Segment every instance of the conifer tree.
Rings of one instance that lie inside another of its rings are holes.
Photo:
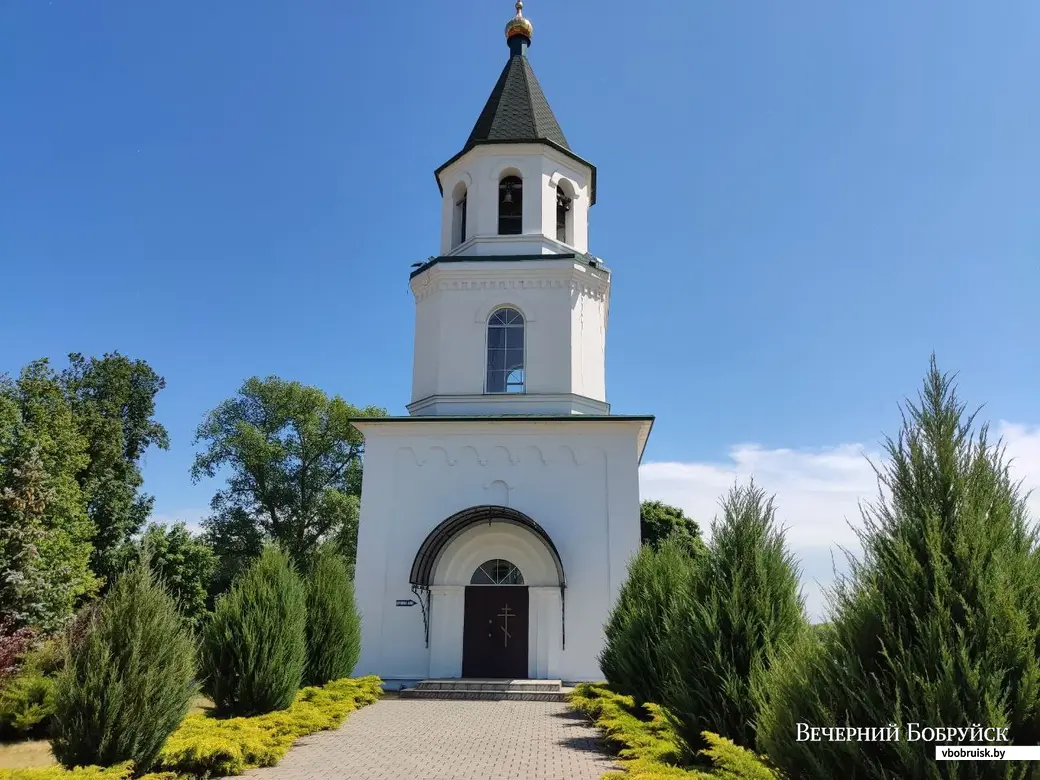
[[[701,732],[715,732],[745,747],[753,747],[762,687],[773,663],[808,629],[799,584],[799,570],[777,524],[773,500],[755,483],[734,487],[722,502],[722,516],[713,523],[711,543],[697,574],[677,595],[674,616],[662,650],[671,667],[662,702],[673,713],[678,733],[693,751],[703,748]]]
[[[358,660],[361,646],[360,618],[355,601],[353,584],[346,559],[332,546],[321,548],[314,557],[307,576],[307,663],[304,682],[308,685],[323,685],[328,682],[350,676]]]
[[[933,359],[918,403],[908,403],[899,435],[886,441],[887,463],[878,468],[880,496],[863,510],[862,557],[850,559],[850,573],[834,588],[831,624],[816,643],[806,641],[776,670],[760,720],[760,746],[795,779],[824,780],[854,774],[857,780],[958,778],[1031,778],[1029,764],[979,761],[936,762],[934,743],[908,739],[907,726],[1006,728],[1013,744],[1040,745],[1040,571],[1036,541],[1018,484],[1012,479],[1003,446],[990,441],[986,425],[978,429],[957,397],[951,376],[940,373]],[[902,730],[897,741],[797,741],[798,724],[872,728],[895,724]]]
[[[302,682],[306,660],[306,593],[303,583],[287,555],[274,545],[269,545],[257,559],[235,579],[228,593],[217,600],[214,613],[204,628],[201,664],[204,675],[204,689],[221,713],[249,716],[285,709],[291,704]]]
[[[691,554],[685,538],[673,537],[657,542],[657,548],[645,544],[629,563],[627,579],[622,587],[605,628],[606,642],[599,659],[601,669],[609,683],[619,692],[633,696],[637,706],[650,702],[659,703],[663,695],[667,665],[663,652],[665,639],[673,618],[675,598],[693,574],[701,557]]]
[[[82,636],[68,646],[68,657],[55,685],[52,747],[56,758],[67,767],[93,765],[110,766],[131,760],[142,773],[151,767],[167,738],[182,721],[199,689],[195,679],[195,644],[170,595],[152,574],[145,558],[122,575],[97,608],[86,619]]]

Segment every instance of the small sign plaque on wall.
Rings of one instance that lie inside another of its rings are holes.
[[[400,599],[396,601],[396,607],[411,607],[416,605],[418,603],[414,600],[408,599]]]

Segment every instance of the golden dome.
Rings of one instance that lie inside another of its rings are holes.
[[[523,16],[523,4],[522,0],[517,0],[515,7],[516,9],[516,14],[506,25],[505,32],[507,40],[515,36],[520,35],[531,39],[533,32],[533,26],[529,20]]]

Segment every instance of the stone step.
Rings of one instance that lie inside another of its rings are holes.
[[[455,700],[566,702],[568,699],[569,690],[544,691],[514,690],[478,690],[431,688],[416,688],[404,688],[400,692],[400,697],[406,699]]]
[[[415,688],[419,690],[451,690],[475,692],[479,691],[504,692],[558,692],[562,690],[562,682],[558,680],[514,679],[427,679],[416,684]]]

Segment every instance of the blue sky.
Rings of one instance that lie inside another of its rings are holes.
[[[716,496],[734,477],[755,474],[777,497],[783,520],[806,538],[807,579],[822,577],[824,555],[871,486],[862,456],[898,424],[897,401],[915,391],[933,349],[943,367],[961,371],[963,395],[1003,427],[1024,468],[1034,456],[1039,475],[1040,189],[1040,5],[1033,0],[921,2],[531,2],[525,9],[536,26],[531,61],[573,148],[599,167],[599,201],[591,214],[591,249],[614,270],[608,353],[608,393],[615,412],[657,414],[642,479],[644,494],[672,499],[709,520]],[[193,431],[203,415],[250,375],[278,374],[402,414],[410,391],[412,302],[407,285],[408,266],[437,252],[439,201],[432,171],[461,147],[508,55],[501,29],[513,10],[508,0],[463,0],[433,4],[319,0],[207,3],[8,0],[0,6],[0,279],[0,370],[14,371],[35,357],[116,350],[148,360],[168,381],[157,411],[173,438],[171,451],[149,453],[145,476],[160,516],[197,519],[217,485],[189,483]]]

